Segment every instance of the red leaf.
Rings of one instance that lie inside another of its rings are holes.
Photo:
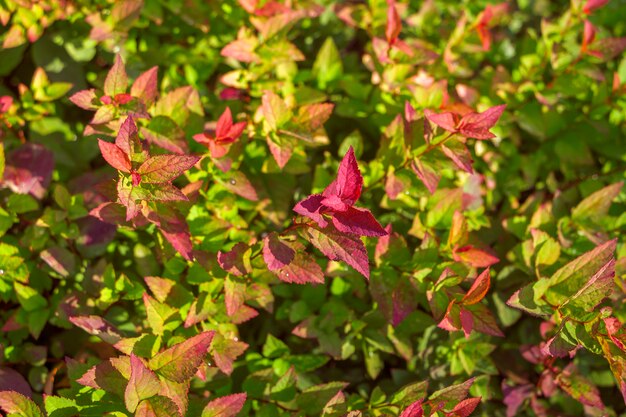
[[[112,97],[116,95],[116,94],[125,93],[128,86],[128,78],[126,72],[125,67],[120,55],[116,55],[114,64],[108,73],[104,83],[104,87],[103,89],[105,94]]]
[[[327,257],[332,260],[338,261],[340,260],[345,262],[367,278],[369,278],[369,263],[366,249],[363,243],[359,237],[345,235],[331,228],[319,229],[315,227],[308,227],[305,232],[305,238],[315,246]]]
[[[152,157],[146,161],[139,167],[137,171],[141,176],[142,180],[146,183],[159,183],[170,182],[197,163],[201,157],[184,155],[158,155]]]
[[[95,89],[91,89],[87,90],[83,90],[76,93],[69,97],[69,100],[77,106],[86,110],[95,110],[99,107],[96,103],[97,97]]]
[[[130,356],[130,378],[124,394],[124,400],[126,407],[130,412],[134,412],[137,408],[138,404],[143,400],[154,396],[158,394],[160,390],[160,382],[156,375],[149,369],[146,366],[140,358],[131,353]]]
[[[243,407],[245,403],[247,395],[246,393],[238,393],[218,398],[209,402],[202,412],[202,417],[235,417]]]
[[[147,105],[151,104],[155,101],[158,91],[158,67],[154,66],[142,74],[136,79],[131,87],[131,96],[139,98]]]
[[[462,262],[477,268],[486,268],[500,261],[500,260],[489,251],[477,248],[471,245],[467,245],[460,248],[455,248],[453,251],[453,259],[458,262]]]
[[[488,130],[495,125],[506,107],[506,105],[499,105],[490,108],[481,113],[469,113],[462,118],[458,126],[458,130],[460,134],[468,138],[483,139],[489,139],[496,136]]]
[[[476,278],[473,284],[462,300],[463,304],[468,305],[476,304],[482,300],[488,291],[490,286],[490,270],[486,269]]]
[[[388,0],[387,15],[387,20],[385,33],[388,44],[393,44],[397,39],[400,33],[402,27],[402,23],[399,15],[395,6],[395,0]]]
[[[334,213],[332,219],[333,223],[338,230],[347,233],[351,233],[360,236],[385,236],[388,234],[385,230],[376,220],[369,210],[350,207],[347,211]]]
[[[149,363],[151,368],[158,373],[169,380],[182,383],[192,378],[203,361],[207,353],[214,335],[215,331],[205,331],[171,347],[159,353],[152,358]]]
[[[186,260],[192,260],[193,256],[192,252],[193,250],[189,228],[185,219],[181,214],[174,210],[160,205],[158,211],[152,211],[145,216],[152,223],[157,225],[163,236],[167,239],[177,252],[181,254]]]
[[[0,114],[6,113],[10,108],[13,104],[13,98],[10,96],[0,96]]]
[[[473,325],[473,329],[477,331],[486,334],[498,337],[504,337],[504,335],[498,326],[493,316],[486,306],[481,304],[474,304],[476,305],[469,306],[468,309],[472,314],[474,327]]]
[[[589,14],[590,14],[595,10],[600,8],[607,4],[608,4],[609,0],[587,0],[587,1],[583,7],[583,9],[584,13]]]
[[[131,168],[131,164],[129,159],[122,149],[120,149],[117,145],[98,139],[99,148],[103,157],[107,162],[111,166],[116,169],[129,174]]]
[[[269,270],[274,272],[278,278],[286,282],[290,282],[302,284],[307,283],[324,283],[324,275],[320,266],[316,263],[314,258],[304,252],[302,246],[296,243],[290,245],[283,241],[274,233],[270,233],[264,238],[263,245],[263,256]]]
[[[233,125],[232,115],[229,107],[226,108],[220,117],[217,122],[216,129],[216,137],[218,138],[223,137],[227,137]]]
[[[481,401],[481,397],[477,397],[475,398],[469,398],[462,401],[453,408],[452,412],[446,414],[446,416],[455,417],[467,417],[472,414],[475,409]]]
[[[400,415],[399,417],[423,417],[424,415],[423,407],[422,406],[423,400],[418,400],[410,405],[405,409],[403,411]]]

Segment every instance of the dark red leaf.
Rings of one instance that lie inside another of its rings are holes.
[[[315,194],[308,197],[297,203],[293,210],[297,213],[313,220],[321,227],[325,227],[329,224],[324,218],[320,211],[323,207],[321,203],[324,198],[321,194]]]
[[[290,244],[282,240],[275,233],[271,233],[263,239],[263,256],[269,270],[274,272],[278,278],[286,282],[290,282],[302,284],[307,283],[324,283],[324,275],[320,266],[316,263],[314,258],[304,252],[304,247],[296,242]]]
[[[366,249],[363,243],[359,237],[345,235],[331,228],[319,229],[315,227],[308,227],[305,232],[305,238],[315,246],[327,257],[332,260],[341,261],[345,262],[367,278],[369,278],[369,263]]]
[[[413,403],[403,410],[399,417],[423,417],[424,415],[423,407],[422,406],[423,400],[418,400]]]
[[[237,276],[241,276],[250,272],[244,260],[244,255],[249,249],[248,245],[242,242],[238,242],[230,251],[224,252],[219,250],[217,257],[218,262],[221,268]]]
[[[347,211],[334,213],[332,219],[333,223],[337,229],[342,232],[354,234],[360,236],[385,236],[388,234],[385,230],[376,220],[369,210],[351,207]]]
[[[324,197],[337,196],[348,205],[351,206],[359,199],[363,183],[363,179],[360,172],[352,146],[351,145],[348,151],[342,160],[339,167],[336,180],[331,183],[323,192]]]
[[[481,397],[474,398],[469,398],[462,401],[454,407],[455,408],[449,413],[445,416],[456,417],[467,417],[471,415],[481,401]]]

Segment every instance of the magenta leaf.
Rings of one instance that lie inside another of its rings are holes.
[[[158,378],[151,370],[147,368],[143,361],[138,357],[131,353],[130,358],[130,378],[126,387],[124,396],[124,400],[126,407],[130,412],[134,412],[141,401],[152,397],[158,394],[160,389],[160,383]]]
[[[7,155],[3,181],[4,185],[9,187],[13,192],[21,194],[30,194],[39,199],[43,198],[51,179],[54,166],[54,156],[52,152],[47,149],[42,145],[33,143],[26,143],[13,151]]]
[[[271,233],[263,239],[263,256],[269,270],[275,273],[276,276],[283,281],[302,284],[307,283],[324,283],[324,275],[320,266],[316,263],[314,258],[303,251],[304,247],[296,242],[290,243],[280,239],[275,233]]]
[[[336,180],[331,183],[325,190],[323,194],[325,197],[336,196],[343,200],[347,205],[352,206],[360,197],[363,181],[354,152],[354,150],[351,146],[342,160],[339,167]]]
[[[208,403],[202,412],[201,417],[235,417],[243,407],[245,403],[247,395],[246,393],[237,393],[215,399]]]
[[[195,156],[179,155],[158,155],[152,157],[146,161],[138,168],[137,173],[141,175],[142,181],[146,183],[159,183],[170,182],[197,163],[200,158]]]
[[[608,4],[609,0],[587,0],[583,7],[583,11],[587,14],[591,14],[594,10],[598,9]]]
[[[150,367],[160,375],[170,380],[177,382],[183,382],[190,379],[196,372],[199,366],[204,360],[214,335],[214,331],[207,331],[190,338],[159,353],[149,361]]]
[[[154,66],[136,78],[136,79],[131,87],[131,96],[139,98],[147,105],[151,104],[155,101],[158,91],[158,67]]]
[[[0,391],[0,408],[9,415],[29,417],[44,417],[44,415],[37,405],[27,397],[20,393],[15,391]]]
[[[447,131],[455,133],[457,130],[457,121],[454,114],[450,112],[441,113],[437,114],[427,108],[424,112],[425,118],[431,122]]]
[[[103,157],[107,162],[111,166],[116,169],[126,173],[129,173],[131,169],[131,164],[128,155],[124,153],[124,151],[115,144],[106,142],[100,139],[98,139],[99,148]]]
[[[346,235],[338,231],[331,228],[320,229],[316,227],[308,227],[304,233],[304,237],[316,247],[327,257],[332,260],[345,262],[365,277],[369,279],[369,263],[367,253],[365,246],[359,237]]]
[[[105,94],[111,97],[113,97],[118,94],[125,93],[128,86],[128,78],[126,72],[125,67],[120,55],[116,55],[114,64],[108,73],[104,83],[104,87],[103,89]]]

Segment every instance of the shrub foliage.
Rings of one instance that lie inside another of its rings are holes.
[[[528,1],[388,0],[351,1],[317,0],[160,1],[156,0],[0,0],[0,306],[0,409],[12,416],[366,416],[617,416],[626,413],[626,256],[623,182],[626,170],[626,3],[616,0]]]

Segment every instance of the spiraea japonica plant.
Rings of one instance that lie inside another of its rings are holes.
[[[307,0],[245,0],[168,2],[136,0],[88,2],[0,0],[0,410],[11,416],[193,416],[407,416],[620,416],[626,412],[625,203],[625,155],[626,5],[617,0],[573,0],[569,2],[406,0],[335,1]]]

